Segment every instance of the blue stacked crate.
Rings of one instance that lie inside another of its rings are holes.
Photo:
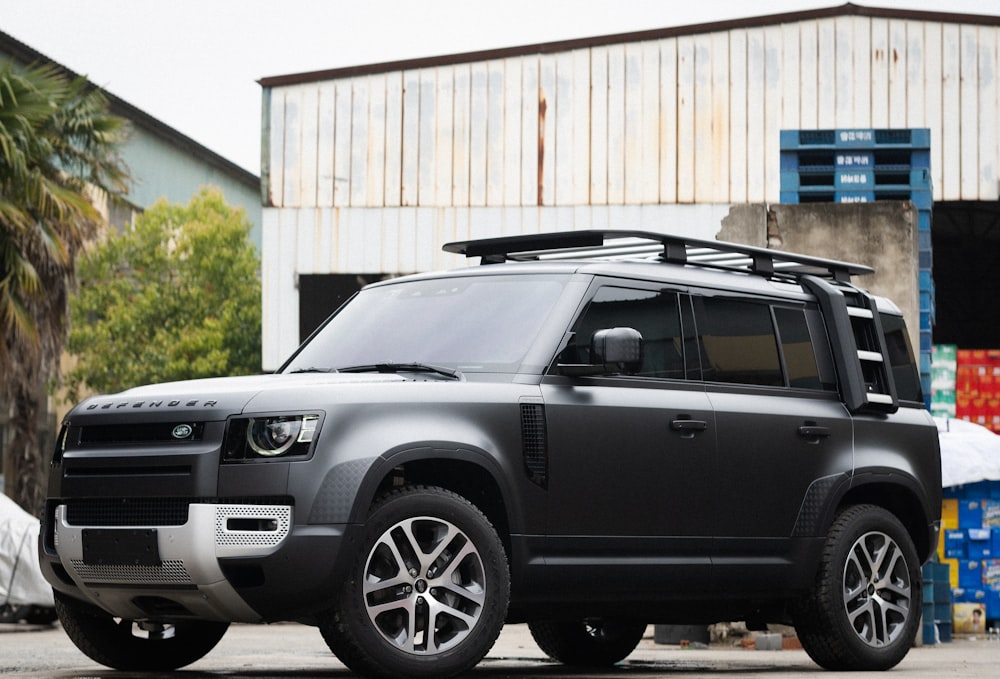
[[[813,202],[861,203],[882,200],[911,200],[918,211],[920,317],[919,322],[919,353],[921,378],[926,404],[930,408],[931,388],[932,330],[935,320],[935,296],[932,272],[931,217],[933,200],[930,172],[930,130],[925,128],[910,129],[860,129],[782,130],[780,134],[781,156],[780,202],[795,204]]]
[[[924,565],[922,570],[923,608],[923,639],[925,644],[931,644],[939,642],[950,642],[952,638],[952,594],[950,586],[949,564],[931,562]]]
[[[953,628],[956,633],[981,634],[1000,623],[1000,481],[980,481],[975,483],[943,489],[944,497],[957,499],[958,528],[945,530],[944,549],[951,565],[957,566],[958,573],[953,585]]]

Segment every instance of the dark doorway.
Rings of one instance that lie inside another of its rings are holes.
[[[299,342],[303,341],[346,301],[365,285],[392,277],[392,274],[300,274],[298,282],[299,292]]]
[[[1000,238],[1000,202],[963,202],[935,202],[933,209],[932,235],[936,320],[933,330],[934,344],[953,344],[963,349],[1000,349]]]

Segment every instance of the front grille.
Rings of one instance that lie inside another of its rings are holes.
[[[185,524],[188,519],[188,506],[191,499],[171,498],[119,498],[115,499],[81,499],[67,502],[67,521],[70,525],[89,526],[176,526]]]
[[[205,429],[205,422],[185,422],[151,423],[145,422],[136,424],[94,425],[81,427],[79,437],[79,445],[82,447],[90,445],[127,445],[159,443],[183,443],[203,440]]]

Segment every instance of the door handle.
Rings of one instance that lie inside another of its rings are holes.
[[[830,431],[827,427],[808,424],[798,427],[798,434],[803,437],[809,439],[817,439],[825,438],[830,436]]]
[[[686,438],[693,437],[696,432],[707,430],[707,422],[698,420],[688,419],[676,419],[671,421],[670,426],[672,430],[680,432],[682,436]]]

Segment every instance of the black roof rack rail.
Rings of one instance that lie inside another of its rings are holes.
[[[500,237],[447,243],[443,247],[444,251],[470,257],[481,257],[482,264],[543,259],[576,258],[584,259],[633,257],[638,255],[653,256],[664,262],[748,271],[770,277],[779,274],[808,274],[828,277],[849,284],[852,275],[874,274],[874,269],[865,265],[722,241],[713,241],[639,230],[580,230],[564,232]]]

